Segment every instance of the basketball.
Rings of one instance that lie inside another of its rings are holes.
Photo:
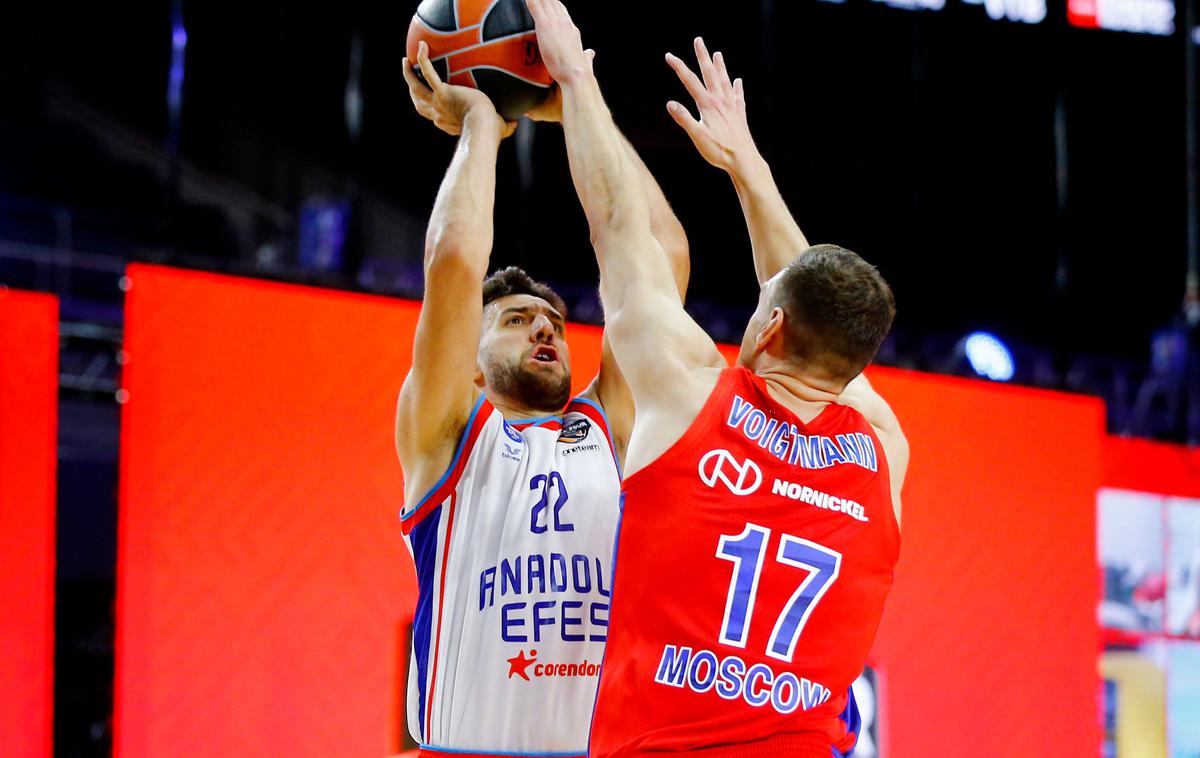
[[[524,0],[422,0],[410,24],[407,39],[407,56],[420,76],[416,63],[418,43],[425,40],[429,48],[429,57],[442,80],[452,84],[477,88],[489,96],[504,119],[512,120],[544,101],[554,83],[542,62],[534,30],[534,24]]]

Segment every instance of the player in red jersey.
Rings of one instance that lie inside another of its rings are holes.
[[[909,452],[895,415],[861,375],[890,328],[895,309],[890,291],[876,270],[853,253],[831,245],[810,247],[790,215],[749,135],[741,83],[729,81],[721,54],[711,57],[697,39],[702,81],[674,57],[668,60],[697,102],[701,118],[695,121],[678,103],[668,107],[706,158],[733,178],[749,225],[761,292],[735,367],[727,367],[710,339],[686,314],[674,289],[666,259],[650,232],[645,199],[597,85],[576,30],[560,0],[529,0],[544,61],[563,91],[565,133],[573,178],[588,218],[601,270],[608,335],[634,395],[637,414],[627,454],[623,519],[618,538],[610,631],[591,734],[590,755],[601,757],[689,751],[708,756],[841,756],[853,747],[856,738],[846,719],[849,686],[862,670],[881,616],[899,549],[899,492]]]

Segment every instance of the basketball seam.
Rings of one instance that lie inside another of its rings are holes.
[[[418,15],[414,17],[426,30],[435,35],[449,36],[454,35],[474,29],[482,27],[482,23],[466,27],[450,30],[441,30],[434,27],[427,21]]]
[[[439,61],[499,42],[520,37],[534,32],[531,31],[523,31],[517,33],[491,39],[480,43],[458,48],[444,55],[436,57],[430,59],[431,62]],[[471,70],[469,69],[459,69],[452,73],[462,70]],[[472,68],[477,68],[480,66],[473,66]]]
[[[480,27],[485,27],[490,14],[501,1],[502,0],[492,0],[483,12],[480,18]],[[480,35],[482,38],[482,30]]]
[[[499,71],[527,84],[543,89],[548,89],[553,86],[521,76],[510,70],[493,65],[482,64],[460,69],[451,69],[448,58],[496,43],[532,34],[536,34],[535,30],[522,30],[517,32],[485,40],[479,43],[460,48],[441,56],[430,58],[431,63],[447,61],[447,79],[457,74],[466,73],[471,76],[472,82],[476,82],[473,71],[483,69]],[[414,15],[416,20],[433,35],[448,36],[454,35],[484,26],[489,15],[502,0],[491,0],[477,24],[448,31],[436,29],[427,21],[418,14]],[[453,0],[455,12],[455,22],[458,22],[458,0]]]
[[[516,74],[510,70],[491,65],[482,64],[463,69],[454,72],[455,74],[467,72],[468,73],[478,70],[483,69],[499,71],[513,78],[534,86],[544,89],[552,88],[553,84],[548,85],[543,83],[527,79]]]
[[[414,14],[414,18],[427,30],[433,34],[446,35],[456,34],[485,26],[489,15],[502,0],[492,0],[484,11],[478,24],[448,30],[444,30],[434,27],[431,22],[420,15],[419,11]],[[486,40],[488,42],[499,40],[535,31],[530,28],[514,34],[510,34]],[[458,5],[457,0],[453,0],[454,8],[454,18],[456,25],[458,22]]]

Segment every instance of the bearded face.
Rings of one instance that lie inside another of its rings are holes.
[[[483,386],[489,395],[506,400],[508,405],[531,411],[556,413],[564,407],[570,396],[571,376],[568,349],[564,339],[564,322],[562,316],[543,299],[530,295],[521,294],[502,297],[488,304],[485,310],[479,350],[479,366],[483,379]]]
[[[518,357],[489,356],[484,367],[486,383],[494,392],[525,408],[539,411],[558,412],[566,405],[570,395],[571,378],[569,368],[564,367],[562,371],[555,371],[529,364],[536,360],[528,352]]]

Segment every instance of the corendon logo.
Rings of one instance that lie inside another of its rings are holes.
[[[538,663],[536,650],[530,650],[528,659],[522,649],[517,655],[506,660],[509,665],[508,679],[518,676],[526,681],[531,681],[531,675],[535,678],[570,677],[598,677],[600,665],[586,660],[570,663]]]
[[[530,665],[536,662],[537,650],[530,650],[530,658],[525,658],[524,650],[520,650],[517,656],[507,659],[510,667],[508,674],[509,679],[516,675],[527,681],[530,681],[527,671]]]
[[[739,461],[726,449],[717,449],[709,452],[699,461],[698,472],[701,479],[709,488],[714,488],[719,481],[734,494],[741,496],[748,495],[756,491],[762,482],[762,473],[759,467],[750,459]]]

